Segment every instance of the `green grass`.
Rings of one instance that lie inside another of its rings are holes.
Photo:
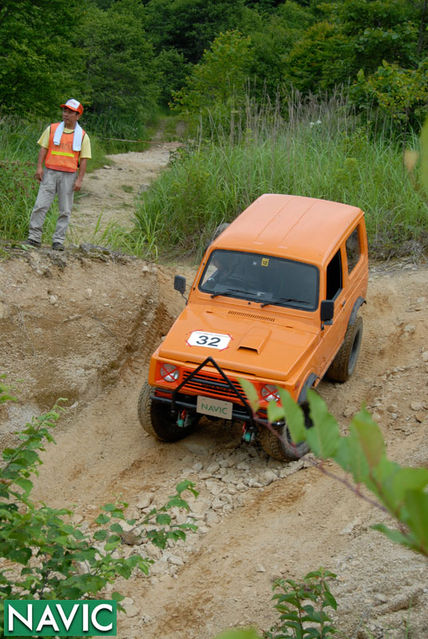
[[[138,199],[134,228],[132,232],[113,224],[104,232],[101,241],[112,248],[150,258],[188,257],[197,261],[217,224],[233,219],[262,193],[286,193],[340,201],[360,207],[365,211],[371,255],[379,257],[418,255],[426,248],[428,233],[427,208],[422,191],[414,189],[406,173],[403,162],[403,147],[385,131],[373,132],[359,122],[339,98],[328,102],[293,102],[285,118],[276,106],[257,108],[250,104],[226,123],[207,117],[197,139],[175,153],[171,166]],[[29,217],[37,192],[37,183],[33,177],[38,150],[36,142],[43,128],[40,123],[30,125],[4,118],[0,123],[0,206],[0,234],[3,238],[20,240],[26,238]],[[107,163],[102,145],[91,135],[94,159],[89,163],[89,171]],[[54,227],[56,211],[53,207],[45,226],[44,241],[49,241]]]
[[[263,119],[246,120],[246,125],[229,132],[218,131],[207,140],[200,139],[191,149],[182,151],[172,165],[141,197],[136,214],[135,232],[126,235],[127,246],[133,245],[147,255],[200,255],[215,227],[223,221],[230,221],[262,193],[287,193],[339,201],[360,207],[365,211],[371,254],[384,257],[420,252],[428,237],[427,208],[422,195],[413,189],[403,165],[403,147],[381,132],[374,136],[340,105],[319,105],[318,111],[296,111],[287,121],[263,115]],[[116,232],[115,239],[116,248],[126,239]]]

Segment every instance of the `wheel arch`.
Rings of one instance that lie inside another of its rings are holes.
[[[301,404],[305,402],[307,397],[307,393],[308,389],[312,387],[315,383],[319,376],[315,374],[317,373],[311,372],[306,379],[300,391],[298,398],[298,404]]]
[[[359,310],[362,305],[366,303],[366,299],[360,296],[359,296],[355,302],[351,312],[349,320],[348,325],[352,325],[355,323],[358,313]]]

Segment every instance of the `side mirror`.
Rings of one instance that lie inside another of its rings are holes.
[[[321,303],[321,322],[327,322],[332,320],[334,316],[334,301],[330,300],[323,300]]]
[[[177,274],[174,278],[174,289],[183,295],[185,295],[184,294],[186,290],[186,278],[182,276],[178,275]]]

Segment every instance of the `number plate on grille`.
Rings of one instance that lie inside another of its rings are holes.
[[[201,396],[197,396],[197,412],[213,417],[216,417],[224,419],[232,419],[232,412],[233,404],[229,402],[207,397]]]

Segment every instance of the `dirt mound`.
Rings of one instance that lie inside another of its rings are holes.
[[[8,418],[2,432],[13,430],[22,420],[51,407],[58,398],[67,398],[69,406],[93,399],[107,386],[116,381],[121,372],[135,356],[145,359],[149,353],[146,345],[157,341],[171,323],[171,317],[159,297],[159,273],[156,266],[121,256],[80,250],[61,255],[46,250],[22,252],[22,259],[13,259],[0,265],[0,314],[3,337],[1,359],[3,372],[7,372],[8,380],[16,389],[20,402],[3,409]]]
[[[85,246],[59,255],[45,248],[40,251],[11,251],[11,259],[0,263],[0,324],[3,334],[0,349],[2,370],[16,387],[20,403],[2,409],[0,416],[3,445],[26,419],[46,408],[59,396],[68,397],[68,407],[55,435],[57,445],[47,447],[35,494],[53,506],[73,505],[86,526],[94,520],[99,505],[123,497],[129,504],[129,514],[140,519],[152,504],[160,504],[182,478],[193,479],[201,495],[190,504],[199,528],[185,541],[162,552],[148,545],[123,548],[124,553],[137,551],[156,559],[150,578],[137,577],[115,586],[127,595],[127,615],[120,615],[118,635],[121,639],[209,639],[229,625],[252,624],[267,630],[276,618],[270,601],[272,580],[280,576],[298,578],[322,565],[339,575],[333,591],[338,600],[337,624],[347,637],[396,639],[410,636],[419,639],[428,635],[426,564],[420,557],[397,546],[370,529],[370,524],[383,520],[383,515],[311,466],[309,458],[285,465],[269,458],[259,447],[241,444],[239,431],[222,422],[209,424],[177,444],[162,444],[145,434],[137,420],[137,397],[147,374],[148,359],[184,303],[171,284],[176,271],[192,277],[192,269],[163,267]],[[428,350],[426,315],[428,266],[401,263],[391,267],[379,266],[371,269],[361,357],[353,378],[344,385],[322,383],[318,389],[345,430],[352,414],[365,402],[382,428],[391,458],[409,465],[427,464],[427,384]]]

